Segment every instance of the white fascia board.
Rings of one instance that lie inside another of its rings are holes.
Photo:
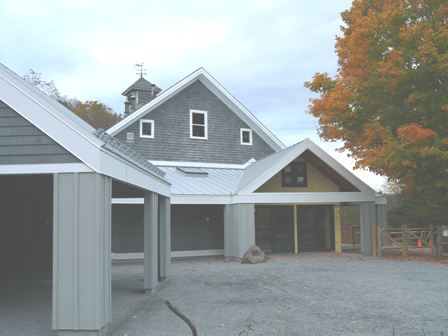
[[[120,160],[108,153],[101,152],[101,163],[99,172],[112,177],[116,179],[133,185],[162,195],[168,197],[171,195],[169,183],[140,170],[136,167],[130,165]]]
[[[253,163],[255,159],[252,159],[247,162],[243,164],[232,164],[216,163],[194,162],[171,161],[166,161],[148,160],[152,165],[159,167],[185,167],[208,168],[231,169],[244,169]]]
[[[66,173],[75,172],[79,173],[84,172],[93,172],[93,170],[83,163],[66,163],[62,164],[36,164],[0,165],[0,175],[5,175],[28,174],[43,174]]]
[[[232,197],[229,195],[177,195],[173,194],[171,197],[171,204],[200,204],[205,205],[210,204],[231,204]]]
[[[300,193],[255,193],[243,195],[237,195],[232,197],[232,203],[235,204],[244,203],[267,204],[298,203],[302,204],[323,203],[355,202],[368,202],[375,201],[375,195],[370,193],[356,192],[304,192]]]
[[[217,195],[176,195],[172,194],[170,202],[172,204],[185,204],[183,205],[192,204],[190,205],[200,204],[204,205],[211,204],[209,205],[218,204],[232,204],[232,198],[229,194],[228,196],[222,195],[223,196]],[[131,205],[136,204],[144,204],[144,198],[112,198],[112,204],[127,204]]]
[[[111,204],[119,204],[136,205],[140,205],[144,204],[144,198],[112,198]]]
[[[174,95],[198,79],[219,98],[235,113],[252,128],[254,129],[259,136],[273,147],[277,151],[285,148],[286,146],[265,126],[245,107],[234,97],[215,79],[202,67],[195,71],[160,94],[154,99],[118,123],[107,130],[106,132],[112,135],[115,135],[126,127],[152,111]]]

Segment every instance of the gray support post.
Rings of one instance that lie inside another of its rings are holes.
[[[254,204],[233,204],[231,205],[226,205],[225,208],[224,228],[225,232],[225,258],[242,258],[247,249],[251,246],[255,244],[255,212]]]
[[[171,260],[171,232],[170,209],[170,199],[166,197],[159,197],[159,208],[160,214],[159,218],[160,222],[160,230],[159,235],[160,247],[160,275],[162,282],[168,277]]]
[[[158,286],[158,263],[159,259],[158,252],[158,194],[152,192],[146,191],[144,195],[144,289],[146,293],[150,293]]]
[[[387,228],[388,224],[387,211],[387,205],[385,204],[377,204],[375,205],[376,211],[376,218],[377,222],[376,224],[381,228]]]
[[[372,254],[372,226],[376,224],[375,213],[375,202],[362,202],[360,205],[360,224],[361,246],[361,253]]]
[[[52,328],[58,331],[58,335],[103,335],[106,331],[106,326],[111,320],[111,178],[95,173],[62,173],[54,175],[53,198],[54,202],[53,207],[53,305]]]

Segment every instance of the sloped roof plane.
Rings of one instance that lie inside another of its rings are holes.
[[[110,136],[106,137],[61,104],[28,83],[22,78],[0,63],[0,99],[35,126],[76,157],[94,171],[117,179],[138,186],[169,196],[170,190],[169,184],[164,178],[164,173],[138,157],[138,154],[129,149],[125,149],[123,145],[119,146]]]
[[[158,95],[151,101],[136,111],[107,130],[108,134],[115,135],[126,127],[152,111],[159,106],[186,87],[199,80],[211,91],[239,117],[248,125],[267,143],[276,151],[284,149],[285,145],[265,126],[245,107],[212,76],[203,68],[200,68],[195,71],[186,77]]]

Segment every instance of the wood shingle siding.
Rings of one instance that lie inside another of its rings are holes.
[[[124,142],[148,160],[185,161],[243,164],[252,158],[259,159],[275,151],[253,131],[253,146],[240,145],[240,128],[251,128],[231,110],[200,81],[196,81],[149,113],[141,118],[153,120],[155,124],[154,133],[154,139],[140,138],[139,119],[116,135],[118,139]],[[198,110],[207,111],[208,117],[208,139],[190,139],[190,110]],[[127,132],[134,132],[134,141],[127,140]]]
[[[0,101],[0,164],[33,164],[56,163],[75,163],[80,161],[65,149],[40,130],[25,119],[2,101]]]

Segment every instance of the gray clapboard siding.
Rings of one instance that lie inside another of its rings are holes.
[[[253,146],[240,145],[240,128],[250,128],[200,81],[196,81],[141,119],[155,120],[154,139],[140,138],[139,119],[116,135],[118,139],[124,142],[144,157],[149,160],[186,161],[243,164],[252,158],[259,159],[275,151],[253,131]],[[197,110],[204,110],[208,112],[208,140],[190,139],[190,109]],[[134,132],[134,141],[127,140],[127,132]]]
[[[33,125],[7,105],[0,100],[0,164],[34,164],[57,163],[74,163],[80,161],[65,149],[54,141],[48,136]]]

